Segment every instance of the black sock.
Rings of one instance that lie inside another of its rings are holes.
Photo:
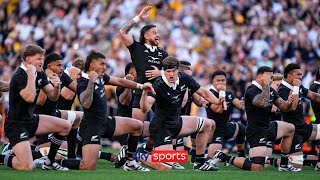
[[[315,166],[316,166],[316,165],[318,161],[316,160],[304,160],[303,162],[303,166],[312,166],[310,165]]]
[[[11,168],[12,168],[12,161],[14,156],[12,155],[5,155],[7,156],[1,155],[1,158],[5,158],[3,160],[3,164]]]
[[[201,155],[196,155],[196,162],[202,164],[205,162],[205,154],[199,154]]]
[[[195,156],[196,152],[196,148],[197,147],[193,146],[192,147],[189,152],[189,153],[191,156]]]
[[[317,145],[318,149],[318,162],[320,162],[320,151],[319,153],[320,149],[320,145]],[[320,140],[317,140],[317,144],[318,142],[319,144]]]
[[[77,152],[76,153],[78,157],[82,157],[82,149],[83,143],[84,142],[80,141],[79,140],[77,148]]]
[[[233,162],[234,158],[231,156],[224,154],[226,153],[222,153],[218,155],[218,158],[222,160],[222,162],[227,162],[231,164],[233,164]]]
[[[176,150],[177,146],[178,145],[173,145],[173,150]]]
[[[151,152],[153,148],[154,147],[151,147],[146,144],[144,151],[146,153],[151,153]]]
[[[100,159],[104,159],[110,161],[112,154],[113,153],[105,152],[100,151],[99,153],[99,157]]]
[[[71,129],[68,135],[67,135],[68,151],[68,159],[72,159],[76,158],[76,147],[77,135],[77,131],[79,130],[75,129]]]
[[[280,166],[287,166],[288,164],[288,160],[289,154],[287,153],[281,153],[281,159]]]
[[[80,162],[81,162],[80,160],[72,159],[63,159],[55,161],[62,166],[64,167],[68,167],[66,168],[74,170],[79,170],[80,166]]]
[[[40,152],[32,150],[32,152],[33,160],[38,159],[42,157],[42,154]]]
[[[244,150],[238,150],[237,155],[238,153],[238,157],[245,157],[245,153]]]
[[[50,149],[48,154],[48,158],[50,161],[50,163],[53,163],[58,150],[63,142],[63,141],[65,138],[65,136],[62,136],[58,134],[54,133],[52,137],[51,138],[51,144]],[[48,165],[49,163],[48,161],[44,162]]]
[[[128,140],[128,155],[129,159],[131,159],[132,161],[133,155],[136,151],[139,139],[140,136],[135,136],[129,135]]]

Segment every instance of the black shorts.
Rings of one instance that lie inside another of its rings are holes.
[[[277,136],[277,132],[278,126],[276,122],[274,120],[273,123],[272,121],[268,130],[259,130],[251,131],[247,129],[246,134],[247,132],[247,140],[251,148],[262,146],[266,146],[266,147],[270,146],[270,142],[275,141]]]
[[[297,152],[301,152],[302,151],[302,147],[303,143],[308,141],[312,133],[313,124],[308,124],[306,123],[304,127],[303,133],[300,133],[301,131],[299,133],[295,133],[293,138],[290,152],[293,153]]]
[[[133,99],[132,108],[136,108],[140,109],[140,102],[142,91],[140,90],[135,90],[134,94],[133,92],[133,98],[132,96]]]
[[[154,142],[154,147],[158,147],[159,146],[168,144],[172,144],[172,139],[175,139],[179,134],[181,130],[182,126],[182,119],[180,116],[178,119],[179,122],[179,126],[176,128],[166,128],[157,126],[157,124],[155,123],[150,123],[150,127],[149,129],[150,133],[150,137]]]
[[[227,140],[232,138],[236,130],[236,123],[232,122],[228,122],[228,123],[226,128],[220,127],[220,128],[217,126],[212,139],[211,142],[211,143],[218,144],[222,144],[222,140]]]
[[[90,144],[100,144],[101,140],[101,138],[111,138],[113,135],[115,131],[116,125],[115,117],[108,116],[107,121],[108,122],[104,125],[94,125],[80,126],[80,131],[79,129],[81,140],[82,138],[83,144],[83,145]]]
[[[27,141],[32,137],[34,136],[37,130],[39,123],[39,116],[35,114],[31,122],[29,123],[23,124],[15,122],[8,120],[5,121],[5,126],[4,128],[5,132],[5,136],[8,138],[11,145],[11,147],[13,147],[17,144],[23,141]]]

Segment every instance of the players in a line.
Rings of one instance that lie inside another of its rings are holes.
[[[198,132],[196,140],[197,147],[196,154],[196,162],[193,168],[198,171],[216,171],[218,169],[209,165],[205,160],[205,149],[208,142],[212,137],[215,126],[215,124],[213,120],[192,116],[179,116],[180,114],[181,106],[183,98],[188,88],[192,91],[202,96],[209,102],[213,104],[221,105],[222,101],[214,96],[207,90],[202,87],[190,76],[184,73],[178,72],[179,62],[176,58],[169,56],[163,60],[162,65],[164,72],[161,77],[156,79],[156,80],[152,85],[156,93],[157,94],[152,94],[147,90],[143,91],[140,102],[141,110],[144,112],[148,112],[154,104],[155,108],[154,115],[151,121],[149,129],[150,131],[150,137],[153,139],[156,149],[167,150],[173,150],[172,140],[178,136],[184,136],[189,135],[195,132]]]
[[[118,136],[124,134],[129,134],[128,141],[128,155],[129,159],[126,163],[124,168],[129,171],[133,170],[138,171],[148,171],[150,170],[141,166],[133,159],[133,154],[135,153],[139,138],[142,132],[143,123],[139,121],[131,118],[117,116],[109,117],[106,115],[107,111],[107,104],[104,85],[108,84],[135,89],[148,89],[154,91],[150,83],[141,84],[121,78],[112,77],[104,73],[106,69],[105,56],[101,53],[92,51],[87,57],[86,59],[84,72],[78,82],[77,91],[81,104],[84,109],[84,115],[80,127],[80,135],[82,138],[83,143],[82,152],[82,160],[68,159],[59,162],[63,165],[71,169],[90,170],[95,170],[101,146],[100,143],[102,137],[107,137]]]
[[[1,155],[0,162],[4,162],[4,164],[15,169],[22,170],[32,170],[32,157],[29,139],[30,138],[35,135],[54,133],[51,139],[51,145],[49,154],[43,166],[43,169],[68,170],[66,168],[62,167],[54,161],[55,156],[62,142],[71,129],[71,124],[67,121],[56,117],[44,115],[35,115],[34,110],[37,97],[41,88],[49,99],[55,101],[59,98],[60,92],[60,80],[57,75],[53,75],[51,78],[53,85],[48,82],[46,74],[43,72],[42,68],[44,61],[45,50],[38,46],[30,44],[26,46],[22,54],[23,63],[14,74],[10,82],[9,101],[10,106],[7,118],[5,124],[5,132],[12,146],[13,155],[9,154],[5,157]]]
[[[72,128],[70,132],[67,137],[68,147],[68,158],[76,158],[76,154],[75,152],[76,148],[77,130],[80,124],[81,119],[83,115],[83,112],[77,112],[68,110],[61,110],[57,109],[57,105],[58,101],[53,101],[47,98],[47,95],[41,90],[39,95],[37,99],[37,105],[35,111],[36,114],[44,114],[68,120],[72,124]],[[57,75],[60,79],[61,84],[60,85],[60,89],[67,88],[76,93],[77,82],[76,84],[77,77],[80,72],[80,70],[74,67],[69,70],[71,77],[64,72],[63,61],[61,56],[55,53],[51,53],[46,56],[44,61],[43,70],[45,70],[47,77],[51,78],[53,75]],[[38,144],[45,145],[45,143],[50,142],[51,133],[50,135],[45,135],[37,136]]]
[[[291,91],[293,91],[293,94],[298,94],[297,107],[293,109],[288,112],[282,112],[282,116],[284,121],[292,124],[295,126],[295,132],[291,148],[290,162],[302,168],[303,163],[303,159],[302,144],[307,141],[314,140],[320,140],[320,124],[307,124],[304,119],[302,102],[303,98],[307,98],[311,100],[316,103],[320,103],[320,94],[314,92],[307,89],[301,85],[302,76],[302,72],[299,65],[293,63],[286,66],[284,70],[284,78],[281,83],[278,90],[279,96],[285,100],[290,98]],[[317,170],[319,164],[318,162],[316,169]]]
[[[229,156],[220,151],[216,151],[214,158],[218,158],[224,162],[227,162],[235,166],[245,170],[258,171],[263,170],[266,162],[267,152],[267,142],[282,138],[281,147],[281,162],[279,167],[279,171],[302,171],[288,164],[288,157],[295,129],[292,124],[281,121],[270,122],[272,105],[276,105],[282,111],[287,112],[296,108],[294,104],[298,99],[297,95],[290,94],[287,101],[283,100],[274,89],[270,87],[272,77],[273,73],[271,67],[263,66],[258,69],[257,74],[255,79],[245,92],[245,107],[247,115],[248,123],[246,131],[246,136],[250,146],[249,154],[250,158],[236,157]]]

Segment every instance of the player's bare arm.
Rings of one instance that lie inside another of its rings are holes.
[[[120,33],[122,40],[122,41],[126,46],[130,46],[133,42],[133,37],[131,35],[127,34],[131,29],[133,26],[137,24],[140,20],[144,20],[148,18],[149,17],[148,12],[151,8],[151,6],[146,6],[138,15],[128,22],[120,29]]]
[[[95,82],[98,77],[98,74],[96,72],[92,71],[91,71],[89,75],[89,80],[86,90],[80,94],[80,99],[81,103],[84,108],[89,109],[91,105],[93,100],[93,96],[94,86]]]

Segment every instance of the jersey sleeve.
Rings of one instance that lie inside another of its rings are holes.
[[[130,52],[134,51],[137,47],[137,44],[138,42],[134,40],[132,44],[129,46],[126,47],[128,48]]]
[[[119,87],[119,85],[116,89],[116,94],[119,100],[120,95],[125,91],[125,88],[123,87]]]
[[[77,93],[80,97],[80,94],[86,90],[88,84],[88,80],[81,79],[78,81],[77,88]]]
[[[275,103],[280,97],[278,93],[275,89],[271,88],[271,92],[272,92],[274,96],[273,102],[275,105]]]
[[[303,86],[301,86],[302,91],[303,93],[303,97],[307,97],[307,95],[309,91],[308,89]]]
[[[195,92],[201,87],[199,83],[195,81],[195,79],[191,76],[188,75],[184,73],[183,75],[186,77],[186,81],[189,89],[190,88],[191,90],[192,95],[194,92]]]
[[[39,79],[42,79],[40,86],[40,88],[44,88],[45,86],[49,84],[49,82],[46,75],[44,71],[40,71],[42,72],[37,73],[37,76],[40,76]]]
[[[288,98],[289,94],[288,90],[287,92],[284,88],[279,88],[278,93],[278,94],[282,99],[286,101]]]
[[[10,91],[14,89],[15,89],[17,93],[20,93],[21,90],[25,88],[27,84],[27,80],[21,75],[17,75],[11,80],[10,85]]]
[[[255,97],[261,93],[261,92],[253,90],[255,89],[253,88],[248,88],[246,92],[245,93],[245,97],[248,101],[252,102]]]
[[[110,76],[106,74],[104,75],[103,76],[104,83],[106,86],[109,81],[110,79]]]
[[[61,79],[61,80],[63,86],[68,87],[73,81],[67,74],[63,72]]]

